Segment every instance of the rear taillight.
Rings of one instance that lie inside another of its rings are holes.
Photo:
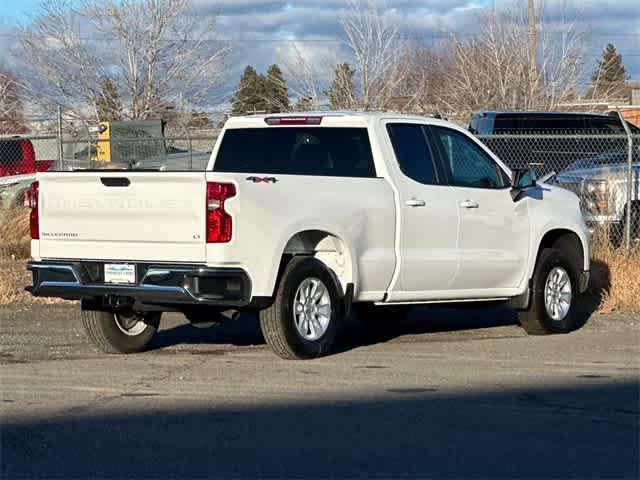
[[[30,234],[32,239],[39,239],[39,215],[38,210],[39,182],[36,181],[31,184],[26,201],[27,205],[31,209],[30,214]]]
[[[234,184],[213,182],[208,182],[206,193],[206,243],[225,243],[230,241],[232,237],[232,218],[225,210],[225,201],[230,198],[236,196],[236,189]]]

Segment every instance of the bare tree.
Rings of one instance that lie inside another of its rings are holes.
[[[292,95],[299,100],[295,108],[299,109],[302,105],[307,109],[319,109],[323,102],[323,88],[329,78],[328,74],[332,69],[337,52],[330,54],[324,54],[317,49],[312,49],[300,42],[291,42],[286,48],[277,51],[276,56],[277,62],[282,68],[284,75],[288,80],[288,88]]]
[[[396,89],[402,83],[408,72],[406,64],[398,61],[404,55],[404,45],[400,38],[397,25],[390,22],[385,18],[383,9],[373,0],[348,0],[349,10],[340,19],[346,37],[345,41],[353,56],[355,68],[359,84],[361,108],[365,110],[385,108],[391,98],[397,93]]]
[[[24,124],[23,109],[22,103],[18,95],[18,91],[16,82],[12,74],[4,68],[0,67],[0,134],[20,134],[25,132],[26,128]]]
[[[483,19],[479,34],[468,39],[452,38],[452,65],[447,75],[448,87],[442,98],[444,104],[450,111],[465,115],[477,109],[536,109],[549,110],[557,108],[559,104],[576,96],[576,84],[583,57],[581,47],[582,34],[576,31],[574,23],[562,22],[560,36],[550,34],[546,31],[542,15],[538,15],[537,42],[537,68],[531,68],[531,63],[526,11],[516,10],[506,10],[500,13],[488,12]]]
[[[213,89],[221,84],[227,47],[216,39],[213,21],[204,21],[190,13],[188,0],[88,0],[77,6],[66,0],[49,0],[42,4],[42,14],[21,33],[16,52],[18,59],[22,59],[33,91],[41,92],[45,100],[61,102],[82,117],[95,117],[104,78],[111,78],[123,103],[123,116],[132,119],[142,119],[161,115],[169,106],[181,109],[197,107],[206,102]]]
[[[450,56],[447,49],[440,51],[431,46],[418,43],[408,47],[399,62],[406,67],[406,73],[397,88],[397,94],[390,103],[392,109],[400,111],[420,114],[431,113],[438,113],[442,111],[442,97],[448,87],[447,74],[450,68]]]

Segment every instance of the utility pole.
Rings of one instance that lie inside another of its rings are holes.
[[[63,157],[63,147],[62,112],[62,107],[58,103],[57,108],[57,119],[58,139],[57,137],[58,143],[58,158],[57,169],[62,171],[64,166]]]
[[[534,0],[528,0],[528,19],[529,39],[530,77],[530,81],[534,81],[537,77],[537,49],[536,28],[536,24]]]

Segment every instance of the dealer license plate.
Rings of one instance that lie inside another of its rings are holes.
[[[104,279],[105,283],[132,284],[136,284],[136,273],[134,264],[104,264]]]

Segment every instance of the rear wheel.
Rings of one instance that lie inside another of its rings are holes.
[[[291,260],[286,267],[278,287],[273,304],[260,312],[260,323],[262,332],[266,342],[277,355],[285,359],[306,359],[319,357],[328,354],[333,346],[342,316],[341,300],[339,287],[333,275],[322,262],[310,257],[298,257]]]
[[[577,273],[568,258],[562,251],[555,249],[545,249],[541,251],[537,262],[532,283],[531,300],[529,309],[519,313],[520,324],[529,335],[540,335],[558,333],[567,333],[575,329],[577,322],[577,316],[575,310],[578,293]]]
[[[81,315],[84,327],[90,340],[100,350],[106,353],[134,353],[143,351],[156,333],[162,313],[155,312],[151,313],[140,313],[129,310],[109,311],[81,310]]]

